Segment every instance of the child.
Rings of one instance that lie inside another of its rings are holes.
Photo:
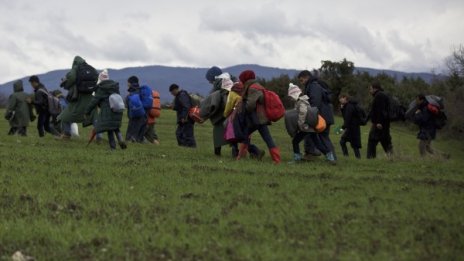
[[[307,120],[308,116],[308,109],[310,105],[309,101],[309,97],[306,95],[301,95],[302,93],[301,89],[296,85],[289,83],[288,95],[296,101],[295,109],[297,113],[297,123],[296,133],[292,133],[292,142],[294,157],[293,163],[301,161],[302,157],[300,152],[299,143],[308,135],[309,135],[317,149],[326,155],[327,160],[328,160],[332,163],[336,162],[334,158],[330,156],[330,151],[326,147],[322,145],[318,138],[317,134],[312,126],[309,125]],[[316,118],[318,114],[314,114]],[[287,118],[286,123],[287,125]]]
[[[361,134],[360,130],[361,120],[358,115],[357,108],[357,102],[351,100],[349,96],[342,94],[339,98],[340,105],[343,118],[344,122],[342,127],[343,131],[340,141],[340,143],[344,156],[348,156],[348,149],[346,145],[347,142],[350,142],[354,152],[356,158],[360,159],[361,157],[360,153],[361,143]]]
[[[96,118],[95,127],[95,133],[101,133],[106,131],[108,134],[108,140],[111,150],[116,149],[116,143],[114,137],[115,134],[121,149],[126,149],[127,146],[123,140],[121,131],[120,130],[123,112],[116,112],[111,109],[110,105],[109,98],[111,94],[115,93],[119,94],[119,84],[116,82],[110,79],[101,81],[97,84],[97,89],[91,101],[86,110],[86,116],[89,117],[91,113],[98,105],[100,109]],[[98,80],[100,81],[100,75]]]

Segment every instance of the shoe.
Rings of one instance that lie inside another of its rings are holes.
[[[326,158],[329,162],[330,163],[334,165],[336,164],[336,160],[333,152],[329,152],[326,155],[325,154]]]
[[[302,158],[302,155],[299,153],[294,153],[294,156],[292,161],[288,162],[288,164],[296,164],[300,162],[301,162]]]
[[[153,142],[153,144],[158,145],[160,145],[160,143],[156,138]]]
[[[251,154],[250,152],[250,158],[255,159],[259,161],[261,161],[263,158],[265,154],[265,151],[264,150],[260,150],[256,153],[258,154]]]
[[[302,160],[307,161],[311,161],[315,160],[317,156],[316,155],[307,153],[308,154],[305,154],[302,158]]]
[[[124,150],[125,148],[126,150],[127,146],[125,142],[123,141],[119,142],[119,144],[120,148]]]

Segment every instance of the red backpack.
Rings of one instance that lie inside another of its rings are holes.
[[[266,117],[267,117],[269,121],[275,122],[282,118],[285,114],[285,109],[282,102],[281,102],[280,98],[275,92],[265,89],[265,88],[258,84],[253,84],[249,87],[259,90],[263,92],[264,103],[263,105]]]
[[[270,121],[275,122],[282,118],[285,114],[285,109],[282,102],[280,98],[275,92],[265,89],[263,89],[265,113],[267,117]]]

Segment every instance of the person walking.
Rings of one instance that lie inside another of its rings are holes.
[[[33,118],[30,113],[31,112],[30,107],[30,98],[28,94],[24,93],[23,86],[23,81],[19,80],[13,83],[13,93],[9,96],[6,110],[5,115],[5,119],[9,121],[10,129],[7,135],[13,135],[17,134],[21,136],[27,136],[27,128],[30,122]]]
[[[34,103],[36,110],[37,115],[38,113],[37,124],[37,128],[39,137],[45,137],[45,131],[57,137],[61,134],[52,126],[51,121],[51,116],[48,109],[49,107],[48,102],[48,95],[49,95],[48,91],[43,84],[39,80],[38,76],[33,75],[29,79],[30,84],[34,90]]]
[[[392,139],[390,133],[390,120],[388,116],[388,110],[390,105],[388,96],[384,93],[380,83],[378,82],[373,82],[369,87],[369,92],[373,97],[373,101],[371,106],[371,110],[369,114],[372,123],[369,135],[367,149],[367,158],[370,159],[376,158],[376,148],[378,143],[380,142],[388,157],[393,154],[393,150]]]
[[[245,108],[248,118],[248,139],[244,142],[239,151],[238,159],[242,157],[247,151],[251,141],[251,136],[253,132],[258,131],[263,140],[266,144],[269,150],[272,159],[275,164],[279,164],[281,161],[280,150],[275,144],[268,128],[270,122],[264,111],[264,96],[263,91],[264,87],[259,84],[256,80],[255,72],[251,70],[244,70],[239,76],[240,81],[244,86],[244,93],[242,99],[245,104]]]
[[[115,135],[121,149],[126,149],[126,145],[123,139],[120,129],[123,115],[123,111],[115,111],[110,106],[110,101],[109,97],[113,94],[119,94],[119,83],[109,79],[109,77],[105,77],[106,79],[98,83],[96,91],[85,112],[86,117],[90,117],[93,110],[98,106],[100,109],[95,118],[95,133],[100,133],[107,132],[109,145],[111,150],[116,149]],[[109,75],[105,69],[101,74]]]
[[[126,141],[136,142],[143,143],[147,124],[147,116],[141,100],[140,94],[140,90],[139,79],[135,76],[130,76],[127,81],[128,90],[129,94],[126,98],[127,110],[129,120],[126,133]]]
[[[354,152],[356,158],[360,159],[361,157],[360,151],[361,145],[361,132],[360,128],[362,119],[360,119],[358,111],[358,106],[357,102],[352,100],[348,95],[343,94],[339,96],[340,105],[343,118],[343,123],[342,127],[343,131],[340,139],[340,143],[344,157],[349,155],[348,150],[346,143],[349,142]]]
[[[330,136],[330,126],[334,123],[334,119],[331,102],[330,91],[326,88],[322,87],[317,77],[313,77],[311,73],[307,70],[303,70],[298,74],[298,78],[300,82],[304,87],[304,94],[309,97],[309,103],[313,106],[317,107],[319,111],[319,114],[323,117],[326,122],[326,129],[322,132],[318,134],[321,144],[325,147],[324,151],[328,151],[325,154],[327,160],[331,162],[336,162],[336,157],[334,147],[331,141]]]
[[[194,148],[196,148],[196,143],[194,135],[194,121],[188,115],[189,110],[192,106],[191,99],[189,95],[185,90],[181,90],[177,84],[171,84],[169,88],[170,93],[175,97],[174,102],[173,110],[177,111],[176,112],[177,125],[176,134],[177,141],[179,146]]]

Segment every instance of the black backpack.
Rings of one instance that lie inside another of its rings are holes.
[[[80,64],[77,69],[76,80],[77,89],[79,93],[86,93],[88,94],[93,92],[97,89],[96,88],[98,77],[98,73],[96,69],[90,65],[85,62],[81,64]]]
[[[368,116],[365,110],[358,104],[356,104],[355,107],[356,114],[359,120],[360,125],[364,126],[365,125],[367,124],[368,120]]]
[[[387,115],[390,121],[405,121],[405,116],[406,108],[400,104],[400,101],[395,97],[389,94],[387,94],[388,98],[388,104]]]

